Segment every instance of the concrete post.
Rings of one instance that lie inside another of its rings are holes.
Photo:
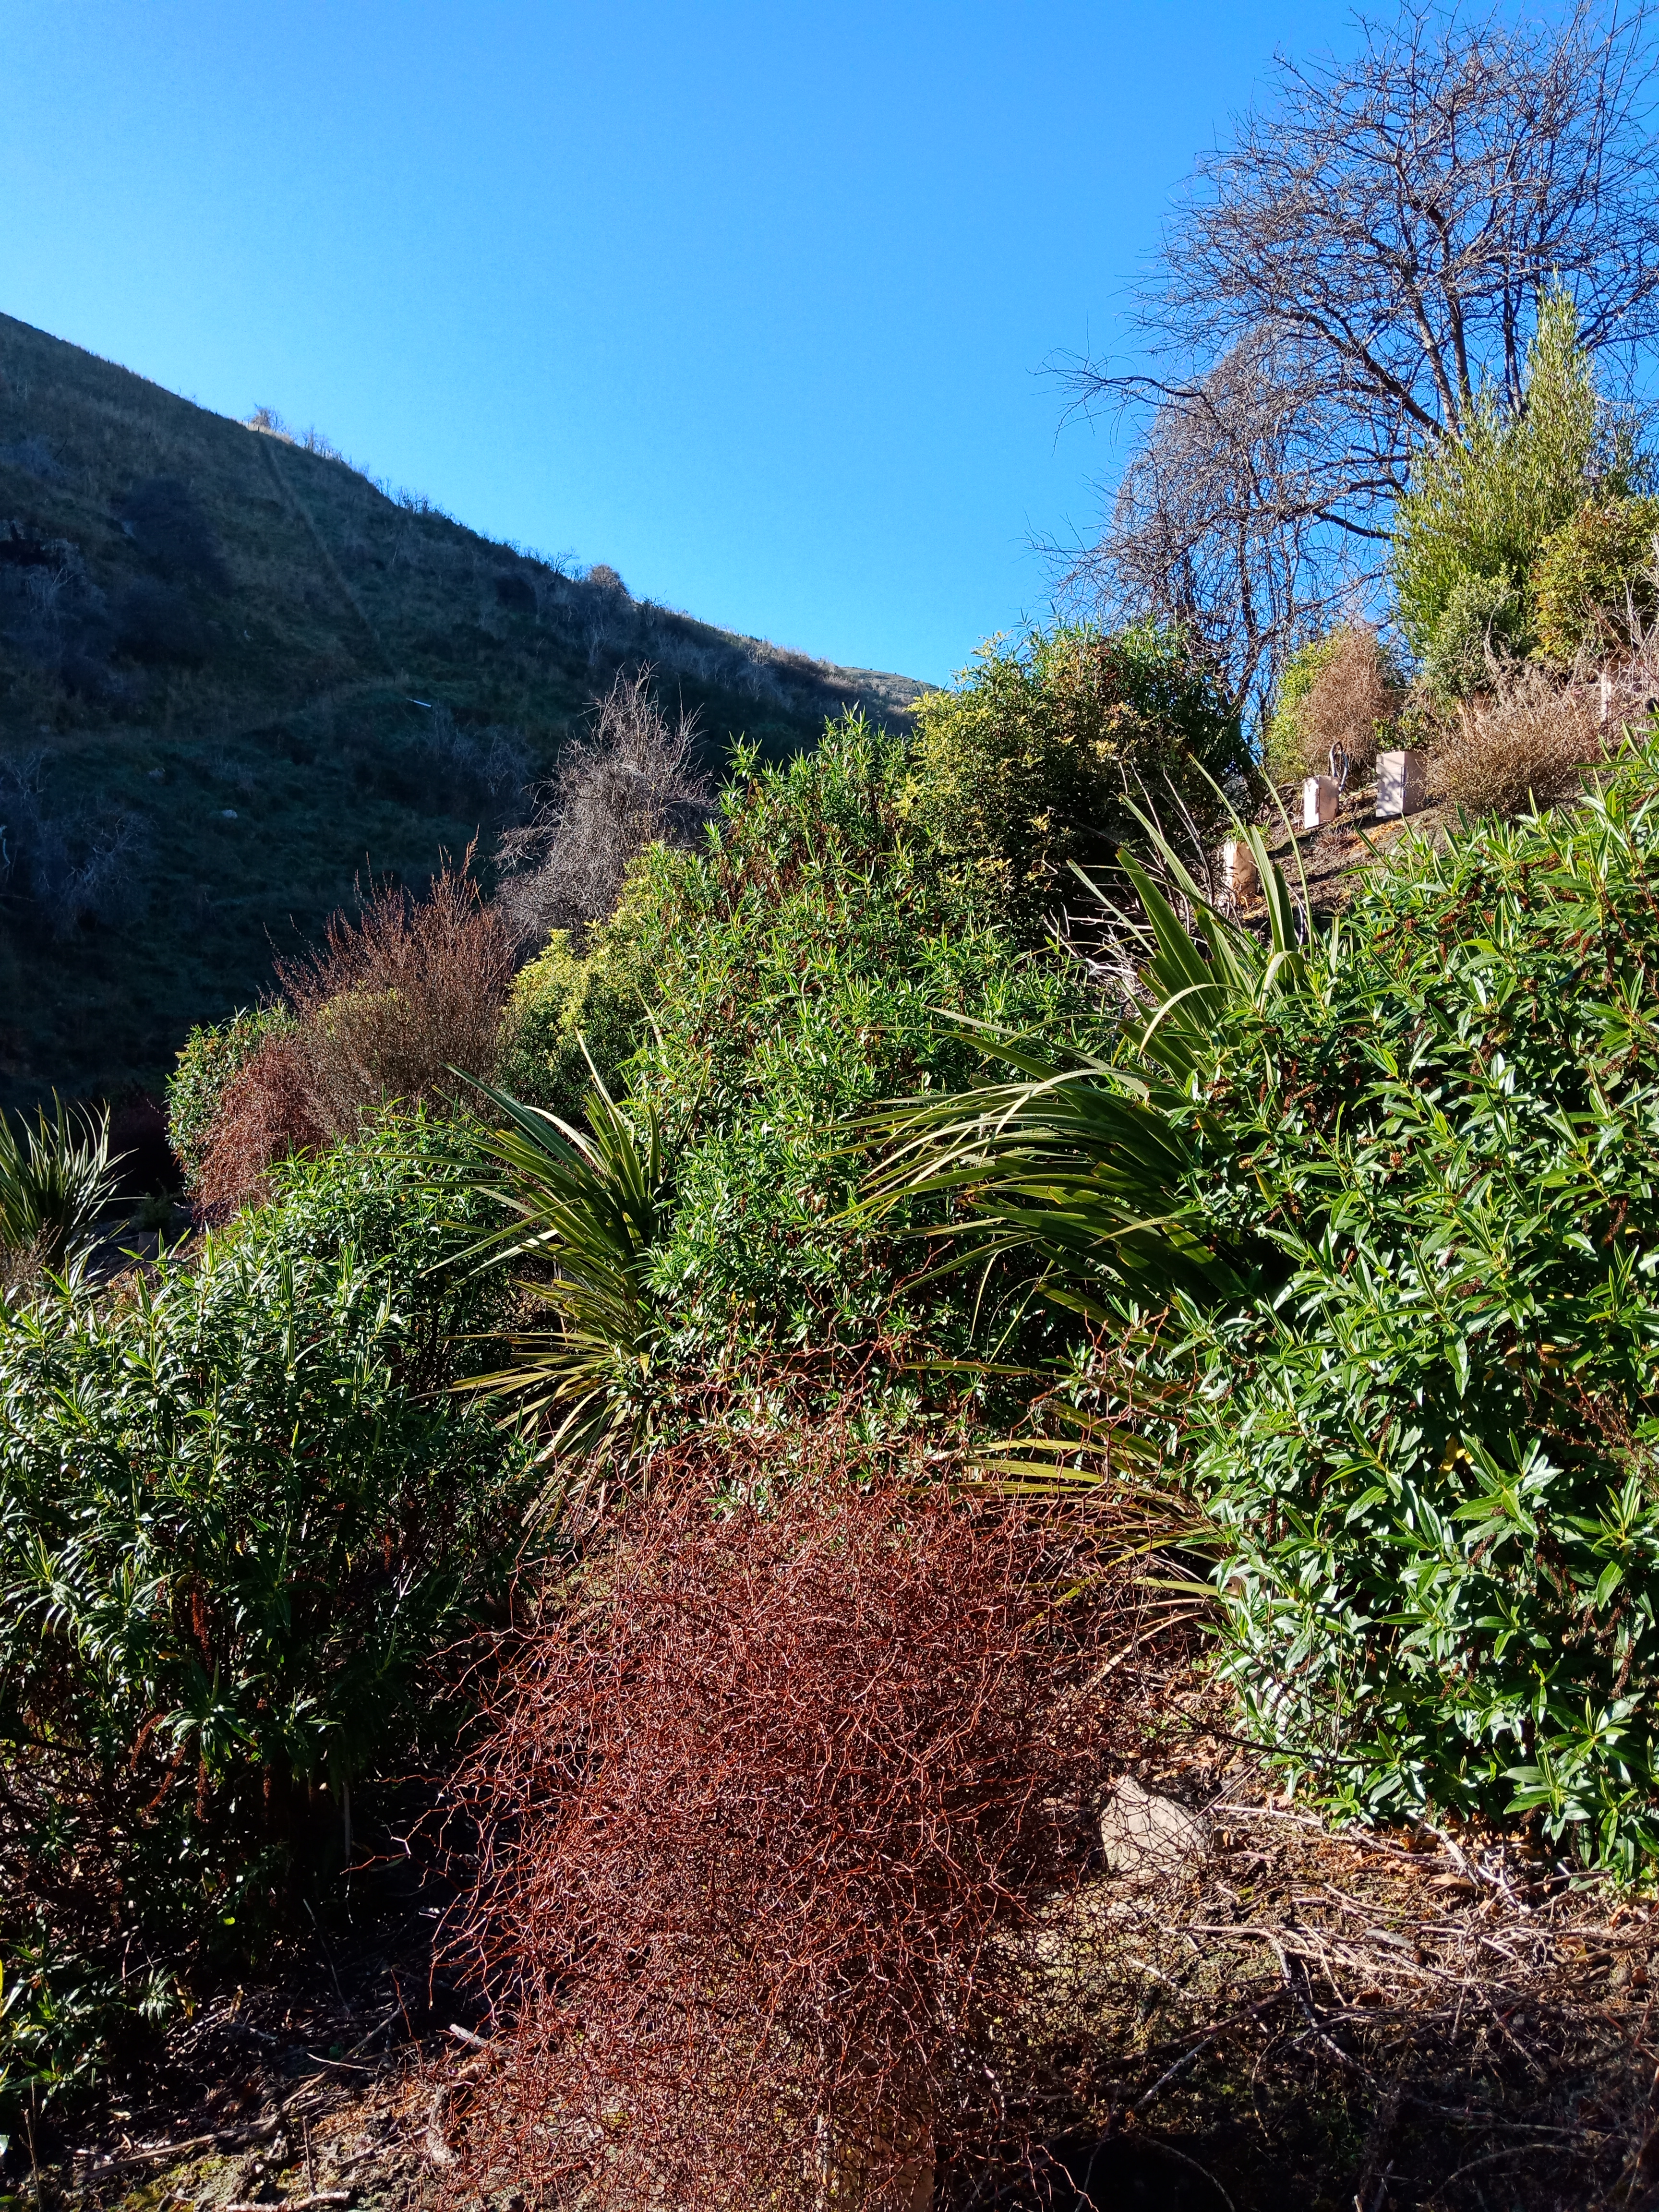
[[[1377,793],[1375,813],[1378,818],[1406,817],[1419,810],[1425,802],[1426,756],[1419,748],[1382,751],[1377,757]]]

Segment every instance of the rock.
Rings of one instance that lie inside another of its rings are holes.
[[[1110,1873],[1159,1880],[1176,1875],[1206,1846],[1208,1824],[1202,1817],[1178,1802],[1147,1790],[1130,1774],[1121,1778],[1100,1811],[1100,1835],[1103,1860]]]

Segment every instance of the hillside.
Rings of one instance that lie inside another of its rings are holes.
[[[75,1096],[155,1085],[189,1026],[252,1000],[269,979],[272,953],[314,932],[364,871],[417,883],[477,835],[482,855],[621,666],[652,663],[668,701],[696,710],[711,763],[742,732],[776,757],[806,744],[844,703],[899,717],[921,687],[897,676],[838,668],[635,599],[607,568],[582,576],[477,535],[422,500],[392,494],[324,447],[215,415],[84,350],[0,315],[0,1102],[22,1103],[52,1086]]]

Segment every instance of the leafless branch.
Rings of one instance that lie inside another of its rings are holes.
[[[506,834],[495,855],[506,872],[496,902],[522,945],[539,944],[556,927],[581,931],[613,912],[629,863],[653,842],[684,836],[707,811],[708,788],[695,771],[697,737],[696,717],[683,714],[672,725],[658,703],[652,668],[643,665],[632,673],[619,673],[606,700],[599,703],[592,734],[568,746],[553,784],[542,795],[529,823]]]
[[[1361,16],[1358,56],[1301,64],[1279,55],[1269,97],[1194,167],[1132,313],[1151,366],[1131,371],[1086,358],[1060,365],[1076,410],[1128,413],[1139,433],[1099,540],[1062,562],[1062,587],[1115,615],[1151,614],[1191,627],[1239,702],[1268,690],[1287,651],[1339,609],[1360,610],[1379,580],[1390,514],[1416,447],[1462,424],[1483,382],[1520,398],[1527,342],[1545,289],[1559,282],[1573,295],[1583,343],[1628,374],[1659,329],[1659,140],[1650,128],[1656,64],[1650,8],[1580,0],[1553,26],[1407,0],[1392,22]]]

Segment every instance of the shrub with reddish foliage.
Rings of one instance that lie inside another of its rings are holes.
[[[1111,1745],[1098,1662],[1102,1633],[1134,1608],[1133,1591],[1080,1556],[1077,1538],[1024,1509],[865,1492],[826,1474],[784,1492],[769,1506],[712,1514],[705,1489],[636,1507],[613,1554],[587,1571],[574,1601],[522,1636],[458,1786],[482,1852],[459,1947],[489,1994],[506,2060],[462,2124],[478,2172],[507,2172],[533,2204],[805,2207],[827,2202],[910,2207],[941,2160],[970,2158],[1019,2133],[1008,2072],[1012,1990],[1031,1967],[1019,1934],[1082,1876],[1093,1837],[1089,1811]]]
[[[445,866],[422,899],[390,885],[374,894],[356,921],[339,913],[330,919],[324,947],[276,968],[295,1023],[270,1036],[228,1084],[207,1127],[192,1188],[201,1218],[217,1221],[264,1195],[270,1168],[281,1159],[356,1133],[376,1112],[392,1103],[413,1104],[456,1089],[455,1073],[489,1077],[497,1066],[501,1018],[514,969],[511,935],[470,878],[470,853],[459,870]]]
[[[367,902],[356,922],[338,912],[329,921],[324,946],[302,958],[277,963],[278,980],[302,1030],[315,1110],[331,1136],[348,1136],[388,1102],[412,1103],[453,1091],[453,1071],[488,1078],[497,1065],[501,1019],[515,969],[512,936],[495,908],[485,904],[470,872],[471,852],[459,869],[446,864],[418,901],[402,888],[385,886]]]
[[[293,1154],[312,1151],[325,1142],[327,1134],[315,1105],[311,1071],[301,1037],[290,1030],[270,1036],[227,1086],[210,1126],[193,1194],[199,1217],[209,1223],[226,1220],[242,1206],[264,1199],[270,1167]]]

